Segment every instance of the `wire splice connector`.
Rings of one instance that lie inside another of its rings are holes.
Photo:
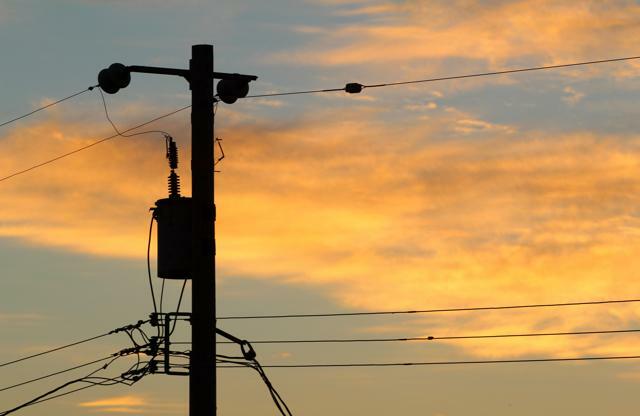
[[[358,93],[360,93],[364,87],[362,84],[358,83],[347,83],[345,86],[344,91],[351,94]]]

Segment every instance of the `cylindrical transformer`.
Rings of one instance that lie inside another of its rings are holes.
[[[157,276],[165,279],[191,279],[192,247],[192,199],[187,197],[171,197],[156,201],[155,216],[157,223]]]

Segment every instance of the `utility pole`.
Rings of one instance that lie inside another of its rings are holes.
[[[213,45],[193,45],[190,66],[190,88],[192,92],[192,206],[193,210],[192,235],[192,350],[190,358],[189,393],[190,416],[216,415],[216,395],[215,292],[215,233],[214,166],[213,155],[214,151],[213,76]]]
[[[192,56],[188,70],[181,69],[140,66],[128,66],[116,63],[100,72],[98,78],[100,88],[111,95],[130,84],[131,72],[180,76],[189,82],[192,95],[192,153],[191,166],[192,172],[191,227],[187,229],[173,230],[180,237],[173,241],[170,234],[167,238],[168,250],[161,251],[172,256],[170,263],[179,265],[182,272],[174,274],[163,274],[162,278],[179,279],[192,278],[192,311],[190,315],[192,330],[192,344],[189,367],[189,416],[208,416],[216,414],[216,345],[215,340],[216,328],[215,291],[215,220],[216,212],[214,200],[214,96],[214,79],[220,79],[217,88],[218,98],[229,105],[248,94],[250,81],[257,80],[256,76],[233,73],[213,72],[213,45],[192,45]],[[187,250],[171,250],[171,246],[177,241],[189,240],[189,236],[191,241],[190,257]],[[171,210],[169,205],[168,215],[178,215],[179,210]],[[168,199],[164,204],[170,204],[175,201]],[[185,374],[166,371],[165,374]],[[166,346],[170,340],[165,339]]]

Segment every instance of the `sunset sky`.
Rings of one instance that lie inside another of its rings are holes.
[[[216,131],[226,155],[216,176],[218,315],[387,311],[627,299],[640,298],[640,125],[637,100],[640,89],[640,60],[563,69],[371,89],[352,95],[341,92],[248,99],[217,106]],[[640,55],[640,2],[627,0],[267,0],[0,0],[0,123],[96,84],[97,72],[113,63],[187,68],[192,44],[214,44],[216,71],[258,75],[249,94],[339,88],[350,82],[373,84]],[[147,317],[153,310],[147,281],[146,254],[150,207],[166,194],[165,139],[158,133],[112,140],[0,183],[0,363],[98,334]],[[640,360],[617,361],[376,368],[266,369],[269,377],[296,416],[417,414],[428,416],[637,415]],[[219,327],[248,340],[443,336],[640,329],[640,303],[613,305],[412,315],[266,320],[220,320]],[[352,344],[256,344],[261,364],[286,364],[459,361],[640,355],[638,334],[603,335]],[[114,134],[97,89],[0,129],[0,178]],[[23,415],[187,415],[188,378],[151,375],[132,386],[96,387],[25,409]],[[174,77],[133,74],[130,86],[106,98],[111,118],[121,130],[190,104],[187,82]],[[125,335],[116,335],[0,369],[0,388],[99,358],[132,345]],[[259,376],[247,369],[219,369],[219,415],[278,414]],[[183,111],[147,127],[169,132],[179,144],[183,193],[190,195],[190,111]],[[98,367],[89,367],[0,393],[1,412]],[[164,310],[175,309],[180,283],[168,282]],[[127,358],[104,373],[114,377],[133,363]],[[187,325],[175,333],[188,341]]]

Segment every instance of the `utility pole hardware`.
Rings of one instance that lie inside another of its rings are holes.
[[[113,94],[130,84],[131,72],[180,76],[189,82],[192,95],[192,111],[191,115],[192,131],[192,198],[181,197],[174,186],[169,198],[158,200],[155,214],[158,222],[158,276],[163,278],[192,280],[192,311],[190,315],[192,330],[192,346],[189,361],[189,416],[216,415],[216,351],[215,336],[216,332],[215,307],[215,245],[214,156],[214,79],[220,79],[217,86],[218,98],[228,105],[247,95],[250,81],[256,80],[257,76],[213,72],[213,45],[193,45],[189,69],[162,68],[141,66],[127,66],[117,63],[101,71],[97,77],[102,91]],[[177,180],[171,167],[170,185]],[[190,239],[190,244],[184,243]]]

